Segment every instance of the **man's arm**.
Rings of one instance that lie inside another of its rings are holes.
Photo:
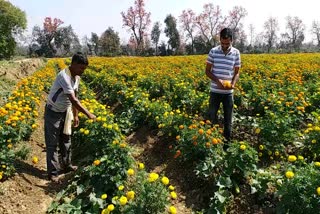
[[[73,105],[72,107],[74,118],[74,127],[78,127],[79,125],[78,111]],[[77,94],[78,94],[76,90],[75,92],[75,97],[78,98]]]
[[[224,88],[222,80],[219,79],[211,72],[213,64],[211,64],[207,62],[206,66],[206,70],[205,70],[207,77],[208,77],[217,84],[219,88]]]
[[[236,84],[239,79],[240,71],[240,67],[235,67],[234,70],[234,75],[232,79],[231,86],[232,84],[232,88],[234,88]]]
[[[94,119],[97,117],[94,114],[90,113],[87,109],[82,106],[80,102],[76,97],[74,93],[70,93],[72,94],[68,94],[68,96],[74,108],[86,115],[89,119]]]

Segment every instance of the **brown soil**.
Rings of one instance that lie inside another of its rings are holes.
[[[0,183],[0,213],[5,214],[36,214],[46,213],[48,207],[58,191],[62,190],[66,183],[65,179],[62,180],[63,184],[59,184],[52,183],[47,180],[46,169],[46,158],[44,142],[43,122],[44,106],[44,102],[40,103],[39,115],[37,122],[39,126],[33,133],[29,141],[27,142],[22,142],[21,144],[29,147],[31,152],[26,160],[18,160],[16,163],[16,173],[13,177],[3,183]],[[36,164],[32,164],[32,159],[35,155],[40,161]]]
[[[40,67],[44,65],[44,60],[39,58],[29,58],[31,59],[27,59],[12,61],[6,61],[2,63],[0,63],[0,77],[2,77],[6,79],[15,81],[23,78],[30,75]]]

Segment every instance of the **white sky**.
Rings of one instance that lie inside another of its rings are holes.
[[[306,37],[305,42],[310,41],[313,37],[310,32],[311,26],[313,20],[320,21],[320,11],[319,13],[320,0],[307,0],[303,1],[299,0],[215,0],[145,0],[146,6],[146,10],[151,13],[151,20],[150,31],[154,22],[159,21],[162,25],[163,29],[165,25],[163,21],[168,14],[173,14],[177,19],[184,9],[191,9],[198,14],[203,10],[203,5],[207,3],[212,3],[221,7],[222,13],[226,15],[231,10],[233,6],[242,6],[247,10],[248,16],[243,20],[245,30],[249,39],[249,24],[255,25],[255,33],[260,33],[263,29],[263,24],[269,16],[277,17],[280,27],[280,33],[285,32],[285,17],[289,15],[292,16],[297,16],[302,19],[306,27],[305,33]],[[34,25],[42,25],[44,18],[48,16],[59,18],[65,22],[65,25],[71,25],[81,40],[84,35],[90,36],[92,31],[99,35],[110,26],[119,33],[121,40],[126,40],[131,35],[122,26],[122,18],[120,14],[121,11],[126,11],[129,7],[134,5],[134,0],[8,0],[27,13],[29,34]],[[163,40],[165,35],[162,35]]]

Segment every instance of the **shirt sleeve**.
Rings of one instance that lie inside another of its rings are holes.
[[[234,67],[241,67],[241,60],[240,53],[241,52],[237,51],[237,54],[236,54]]]
[[[214,64],[214,58],[213,57],[214,51],[212,50],[211,49],[208,55],[207,61],[206,62],[210,64]]]
[[[70,79],[67,74],[63,73],[61,73],[61,75],[59,77],[58,82],[61,87],[63,90],[64,94],[70,94],[74,93],[74,91],[71,84]]]

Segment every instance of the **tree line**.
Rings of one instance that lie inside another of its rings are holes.
[[[58,18],[46,17],[42,26],[34,26],[31,35],[25,37],[22,33],[26,28],[27,24],[26,15],[21,9],[4,0],[0,0],[0,59],[9,58],[15,55],[54,57],[62,57],[69,56],[73,53],[80,50],[90,55],[103,56],[136,55],[145,56],[166,55],[207,54],[210,49],[219,43],[219,33],[222,28],[227,27],[232,28],[234,35],[234,45],[244,53],[256,53],[311,52],[318,51],[320,47],[320,21],[314,21],[309,32],[315,39],[308,44],[304,43],[307,28],[298,16],[286,16],[286,27],[284,32],[280,32],[278,19],[270,16],[264,23],[262,32],[256,33],[254,25],[250,24],[248,35],[244,29],[244,19],[248,14],[245,8],[238,6],[234,7],[225,15],[220,7],[211,3],[204,4],[202,12],[198,14],[191,9],[185,10],[177,17],[169,13],[162,22],[156,21],[151,27],[151,13],[145,10],[145,0],[135,0],[134,4],[120,14],[124,28],[131,34],[128,41],[120,41],[119,33],[115,31],[112,27],[108,27],[101,35],[92,32],[90,36],[85,36],[80,40],[74,31],[71,25],[65,26],[63,21]],[[168,41],[160,41],[160,36],[163,32]]]

